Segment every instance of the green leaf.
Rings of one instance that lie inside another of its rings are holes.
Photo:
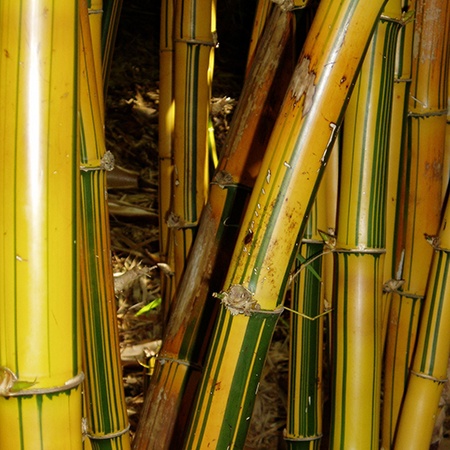
[[[138,316],[146,313],[156,308],[160,305],[162,300],[160,296],[159,298],[154,299],[154,300],[140,309],[136,314],[136,316]]]

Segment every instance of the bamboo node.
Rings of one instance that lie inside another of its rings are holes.
[[[0,396],[7,397],[13,397],[37,395],[45,395],[68,391],[76,387],[82,383],[84,379],[84,374],[83,371],[63,384],[65,385],[42,388],[38,388],[30,389],[39,382],[35,381],[27,381],[19,380],[16,374],[7,367],[1,366],[0,369]]]
[[[397,292],[400,287],[405,283],[405,280],[401,279],[400,280],[394,279],[390,279],[392,280],[389,280],[383,284],[383,292],[386,293]]]
[[[123,429],[113,433],[98,435],[91,434],[88,430],[87,418],[83,418],[82,420],[82,424],[83,436],[88,438],[92,440],[108,440],[116,438],[121,436],[129,432],[130,428],[130,424],[129,424]]]
[[[217,32],[212,32],[211,37],[213,39],[209,40],[211,41],[198,39],[184,38],[180,38],[174,39],[174,42],[178,42],[185,43],[193,45],[202,45],[216,48],[219,45]]]
[[[222,291],[219,293],[213,293],[213,297],[219,298],[224,306],[230,311],[231,315],[243,314],[247,316],[251,316],[252,312],[260,310],[260,306],[257,301],[253,298],[253,294],[247,289],[241,285],[231,285],[228,291]]]
[[[417,372],[411,369],[410,372],[411,374],[420,378],[422,378],[441,384],[445,384],[448,380],[448,378],[437,378],[430,375],[428,375],[424,373]]]
[[[228,172],[224,170],[220,170],[215,174],[211,183],[211,184],[215,184],[222,188],[222,189],[229,185],[233,184],[234,181],[232,175]]]
[[[440,245],[440,237],[436,235],[429,235],[426,233],[424,233],[424,236],[427,242],[436,250],[441,250]]]
[[[80,166],[81,170],[86,172],[90,171],[103,170],[110,172],[114,169],[115,158],[111,151],[106,151],[106,152],[101,159],[98,159]]]

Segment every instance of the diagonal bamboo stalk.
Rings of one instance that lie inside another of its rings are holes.
[[[224,306],[220,309],[195,405],[188,437],[183,448],[205,448],[209,445],[218,448],[241,448],[245,438],[260,374],[275,323],[281,311],[286,284],[299,241],[302,236],[324,168],[327,163],[336,132],[340,125],[345,105],[375,23],[385,2],[331,1],[320,4],[277,120],[243,222],[223,290],[219,295]]]
[[[192,400],[189,396],[197,383],[204,356],[204,348],[208,341],[208,323],[214,311],[214,305],[207,301],[208,293],[219,288],[223,280],[223,268],[230,259],[231,244],[235,241],[240,217],[255,179],[271,129],[282,99],[278,94],[289,83],[286,75],[292,72],[290,65],[278,62],[285,57],[289,62],[290,46],[286,45],[293,33],[293,17],[277,10],[273,14],[263,38],[264,45],[258,52],[241,94],[241,99],[235,112],[218,168],[212,182],[207,205],[202,213],[198,233],[186,269],[175,298],[174,307],[145,402],[141,419],[134,443],[134,449],[163,449],[182,444],[184,422]]]
[[[109,217],[105,195],[106,189],[106,171],[114,168],[110,153],[106,152],[103,131],[100,102],[97,92],[101,90],[97,83],[87,7],[85,2],[80,2],[80,104],[81,126],[81,186],[80,241],[81,253],[80,262],[84,344],[83,349],[83,358],[86,381],[85,393],[87,406],[86,433],[94,450],[119,449],[130,449],[129,426],[124,397],[121,365],[119,353],[119,343],[113,280],[110,253]]]
[[[78,181],[76,168],[78,159],[77,120],[77,9],[75,1],[57,2],[42,0],[0,2],[0,134],[1,138],[0,163],[0,322],[0,447],[6,449],[33,448],[81,450],[81,383],[84,377],[81,372],[77,262],[77,203]]]

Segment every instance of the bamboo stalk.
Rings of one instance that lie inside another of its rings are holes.
[[[282,100],[279,94],[288,84],[287,75],[292,72],[289,62],[290,46],[286,45],[293,34],[293,18],[277,9],[273,14],[262,39],[264,44],[258,51],[253,65],[244,85],[240,101],[234,115],[217,171],[211,184],[208,202],[202,213],[198,235],[192,248],[187,267],[174,300],[174,306],[145,402],[141,420],[135,437],[134,448],[140,450],[173,448],[182,444],[184,422],[192,402],[191,394],[198,382],[200,369],[203,364],[205,348],[209,339],[208,325],[214,312],[214,305],[207,301],[208,293],[221,287],[223,279],[223,270],[230,258],[230,254],[244,207],[258,171],[271,129]],[[288,63],[279,63],[287,54]]]
[[[373,37],[346,113],[343,135],[343,146],[338,227],[335,255],[335,297],[333,301],[333,369],[331,443],[330,448],[337,449],[361,448],[372,449],[378,448],[381,381],[382,345],[382,293],[386,227],[386,188],[388,172],[388,154],[394,75],[395,50],[398,31],[401,25],[401,1],[391,0],[386,5]]]
[[[0,40],[2,48],[0,59],[0,134],[2,143],[0,153],[0,228],[1,232],[0,249],[1,268],[0,273],[0,374],[0,447],[6,449],[30,448],[61,449],[81,449],[81,385],[83,378],[79,353],[79,312],[77,278],[77,172],[77,62],[77,10],[75,2],[27,1],[1,1],[0,8]]]
[[[119,21],[122,8],[123,0],[103,0],[102,28],[101,35],[102,70],[103,90],[103,97],[106,98],[109,77],[113,55]]]
[[[255,55],[258,44],[262,35],[274,3],[272,0],[258,0],[255,13],[255,17],[253,22],[252,33],[250,40],[246,69],[247,73],[249,71]]]
[[[102,30],[103,8],[103,0],[88,0],[89,21],[90,27],[90,32],[92,44],[93,59],[95,67],[95,73],[97,84],[96,94],[99,98],[98,102],[99,102],[102,120],[104,123],[104,102],[102,68]]]
[[[321,206],[324,210],[324,203],[318,201],[319,195],[315,207],[312,211],[308,228],[295,264],[295,271],[291,291],[292,312],[290,320],[290,345],[288,399],[286,429],[284,436],[288,449],[319,449],[321,444],[322,430],[322,393],[323,313],[324,307],[322,285],[322,275],[324,243],[318,232],[318,228],[311,229],[316,221],[316,209]]]
[[[95,68],[86,2],[80,2],[80,70],[81,154],[81,211],[80,218],[81,230],[80,234],[81,252],[80,264],[84,343],[83,350],[84,369],[87,377],[85,390],[87,415],[86,420],[86,434],[90,440],[92,449],[130,449],[129,427],[122,382],[122,370],[119,352],[119,343],[111,259],[108,209],[105,196],[106,188],[106,171],[113,169],[113,162],[110,153],[106,152],[101,114],[98,80],[95,75]]]
[[[398,417],[405,390],[409,368],[414,348],[422,300],[426,292],[427,278],[432,256],[432,249],[423,238],[424,234],[435,235],[439,226],[442,201],[442,182],[443,150],[445,141],[446,103],[445,77],[443,69],[448,63],[446,52],[448,42],[445,36],[445,27],[437,27],[436,22],[430,21],[437,6],[443,13],[443,23],[446,24],[444,2],[438,6],[433,2],[429,3],[430,11],[425,13],[423,2],[417,2],[417,11],[415,24],[414,47],[410,101],[408,147],[404,158],[408,163],[402,173],[405,190],[405,199],[400,199],[399,220],[399,227],[397,233],[401,255],[397,257],[398,277],[405,280],[399,291],[394,293],[391,305],[386,356],[386,405],[383,413],[384,419],[383,444],[387,449],[394,439]]]
[[[417,5],[416,24],[414,40],[413,81],[411,96],[411,152],[419,155],[417,165],[422,171],[423,180],[418,178],[416,209],[423,208],[417,221],[418,231],[431,235],[435,235],[440,214],[442,185],[443,150],[445,143],[447,104],[447,78],[449,34],[449,5],[445,2],[420,2]],[[417,432],[412,432],[409,437],[405,436],[406,420],[411,419],[411,425],[416,424],[421,435],[417,441],[408,443],[410,448],[428,448],[431,438],[430,419],[426,408],[434,407],[433,416],[438,405],[433,403],[433,394],[425,388],[430,396],[429,403],[421,403],[423,415],[419,424],[417,418],[412,418],[411,403],[414,397],[415,375],[411,375],[403,405],[394,448],[401,448],[402,444],[414,438]],[[407,293],[434,296],[434,287],[427,287],[427,277],[424,268],[428,267],[432,252],[427,241],[415,233],[412,244],[415,254],[405,258],[405,277],[408,287],[404,289]],[[403,388],[406,383],[406,374],[411,360],[412,348],[408,347],[408,359],[401,365]],[[422,342],[423,336],[418,341],[419,347],[415,350],[417,357],[427,351]],[[412,371],[426,373],[423,366],[419,366],[415,357]],[[424,305],[425,309],[421,317],[421,324],[427,321],[428,306]],[[425,206],[421,204],[421,196],[426,196]],[[415,401],[421,402],[421,395],[418,394]],[[431,168],[433,177],[427,176]],[[420,333],[425,333],[422,324]],[[425,213],[429,217],[421,217]],[[440,389],[439,382],[435,386]]]
[[[450,218],[450,207],[447,205],[439,237],[434,242],[433,246],[434,252],[428,288],[424,303],[417,345],[400,418],[394,448],[399,449],[408,448],[414,450],[429,448],[435,422],[437,409],[443,386],[447,379],[447,369],[450,352],[450,328],[448,324],[450,320],[450,280],[448,276],[450,265],[450,237],[447,225]]]
[[[218,294],[224,306],[220,309],[195,405],[189,435],[183,448],[206,448],[209,444],[220,448],[239,448],[243,445],[262,367],[275,323],[281,311],[286,284],[299,241],[305,229],[306,223],[324,168],[327,163],[336,132],[340,125],[345,104],[375,23],[385,2],[332,1],[320,4],[277,120],[240,231],[232,260],[222,292]]]
[[[209,180],[208,167],[208,124],[214,48],[216,43],[213,15],[215,11],[215,0],[181,0],[175,3],[175,24],[173,29],[174,43],[174,67],[175,71],[174,86],[175,111],[174,120],[174,169],[173,208],[167,220],[171,235],[171,243],[174,256],[174,281],[177,286],[184,270],[186,260],[196,233],[199,218],[205,202]]]
[[[173,194],[173,170],[174,166],[173,151],[174,111],[175,106],[173,95],[173,26],[174,0],[161,0],[160,46],[160,84],[158,141],[159,163],[159,240],[161,261],[174,268],[173,253],[169,251],[169,243],[170,235],[167,223],[170,213],[173,208],[172,198]],[[161,293],[163,300],[163,321],[166,325],[168,320],[169,310],[175,287],[173,277],[161,277]]]

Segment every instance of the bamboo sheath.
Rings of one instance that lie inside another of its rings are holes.
[[[76,168],[77,158],[77,44],[77,11],[75,2],[34,1],[3,1],[0,5],[0,40],[2,48],[0,59],[0,134],[2,143],[0,157],[0,231],[0,294],[0,367],[0,447],[6,449],[81,449],[81,384],[83,377],[79,352],[79,315],[77,282],[76,215],[78,185]]]
[[[81,197],[80,232],[81,254],[80,261],[83,327],[84,342],[83,353],[84,368],[86,375],[86,386],[85,390],[87,410],[86,425],[86,433],[91,442],[92,449],[130,449],[129,427],[124,398],[120,357],[111,261],[109,226],[109,217],[105,195],[106,189],[106,171],[114,168],[110,153],[106,152],[101,114],[98,80],[95,76],[95,68],[87,7],[85,2],[80,2],[80,101],[81,123]]]
[[[174,161],[173,208],[167,220],[172,235],[170,242],[174,256],[174,275],[175,287],[179,283],[185,266],[185,262],[195,236],[199,218],[206,200],[209,179],[208,168],[208,131],[210,96],[214,50],[217,43],[215,35],[215,18],[212,17],[215,12],[215,0],[180,0],[175,3],[175,19],[173,31],[174,45],[174,99],[175,103],[173,144],[174,152]]]
[[[299,241],[305,229],[308,216],[342,116],[348,96],[375,23],[385,2],[329,2],[320,4],[277,120],[243,222],[223,290],[219,295],[225,307],[220,310],[197,397],[188,437],[184,448],[242,448],[254,400],[255,391],[275,322],[281,310],[286,284]],[[246,357],[251,348],[252,358]]]
[[[343,132],[340,198],[335,255],[335,295],[333,301],[333,356],[331,449],[378,449],[381,382],[382,344],[382,292],[386,234],[386,189],[388,170],[389,139],[394,76],[395,48],[402,15],[400,1],[391,0],[387,3],[373,37],[346,113]]]
[[[290,49],[289,42],[293,34],[293,15],[283,13],[277,8],[272,14],[262,40],[263,44],[258,50],[251,70],[246,79],[238,106],[235,112],[220,161],[212,182],[207,204],[200,219],[199,230],[190,255],[185,273],[177,291],[173,309],[145,402],[144,408],[134,442],[134,448],[138,450],[175,448],[182,443],[184,422],[192,400],[189,396],[197,384],[208,338],[208,331],[205,326],[214,312],[214,303],[206,301],[211,290],[218,290],[223,283],[224,269],[231,256],[232,245],[235,240],[242,213],[260,166],[263,153],[270,135],[271,127],[278,112],[282,99],[277,93],[286,88],[292,68],[289,63]]]

